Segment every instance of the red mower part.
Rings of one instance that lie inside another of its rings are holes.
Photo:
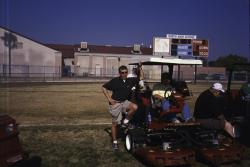
[[[18,136],[19,132],[18,131],[18,127],[15,120],[9,116],[7,115],[0,115],[0,166],[3,167],[11,165],[21,160],[25,159],[25,157],[26,157],[20,144]]]
[[[238,144],[231,144],[233,145],[228,145],[222,146],[218,148],[201,148],[197,150],[196,151],[196,155],[198,155],[203,159],[213,164],[214,165],[220,165],[236,161],[240,161],[240,160],[244,159],[245,155],[245,151],[244,147]]]
[[[135,151],[135,155],[149,164],[156,166],[168,166],[187,165],[192,164],[195,160],[195,153],[193,150],[189,149],[178,149],[169,151],[165,151],[158,147],[147,147],[145,148],[139,148]]]

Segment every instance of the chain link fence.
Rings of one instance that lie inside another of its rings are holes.
[[[0,64],[0,80],[3,81],[20,81],[18,80],[25,81],[36,81],[55,80],[61,78],[61,67],[59,66],[44,66],[24,65],[11,65],[11,66],[3,64]]]
[[[87,79],[108,79],[119,76],[117,68],[85,68],[74,66],[66,66],[61,69],[61,66],[45,66],[23,65],[13,65],[9,66],[4,64],[0,64],[0,81],[51,81],[62,80],[60,81],[66,80]],[[206,72],[200,73],[197,72],[196,77],[197,82],[218,81],[222,81],[227,82],[227,74]],[[145,80],[160,81],[161,70],[157,68],[147,67],[143,67],[144,75]],[[189,73],[181,70],[180,72],[174,71],[173,76],[174,80],[179,80],[177,79],[193,82],[195,79],[195,74],[191,69]],[[247,81],[248,77],[247,72],[244,71],[233,74],[233,80],[242,81]],[[132,73],[132,68],[129,68],[129,73]]]

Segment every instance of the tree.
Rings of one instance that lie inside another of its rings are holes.
[[[220,57],[216,60],[215,61],[211,61],[209,62],[209,66],[216,67],[226,67],[228,69],[232,64],[239,63],[245,63],[249,60],[247,58],[240,56],[232,54],[230,54],[230,55],[222,57]]]
[[[9,77],[11,77],[11,64],[12,66],[11,61],[11,49],[17,48],[17,37],[10,32],[6,32],[3,34],[5,35],[0,38],[4,41],[4,44],[7,48],[8,46],[9,61],[9,66],[8,64],[9,68]]]

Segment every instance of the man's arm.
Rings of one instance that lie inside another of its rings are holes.
[[[160,100],[164,99],[165,89],[163,89],[163,87],[161,83],[157,83],[153,85],[152,92],[152,96],[157,99]]]
[[[153,92],[153,97],[159,100],[163,100],[165,98],[163,96],[158,94],[159,93],[155,93],[155,95]]]
[[[139,72],[140,78],[138,79],[143,80],[144,78],[144,73],[142,69],[142,64],[140,62],[139,67]]]
[[[113,105],[117,103],[118,102],[113,99],[111,97],[108,91],[105,87],[102,87],[102,90],[105,96],[110,104]]]

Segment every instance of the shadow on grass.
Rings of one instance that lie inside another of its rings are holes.
[[[29,159],[25,160],[23,160],[19,161],[13,165],[9,166],[12,167],[41,167],[41,164],[42,158],[38,156],[34,156]]]

